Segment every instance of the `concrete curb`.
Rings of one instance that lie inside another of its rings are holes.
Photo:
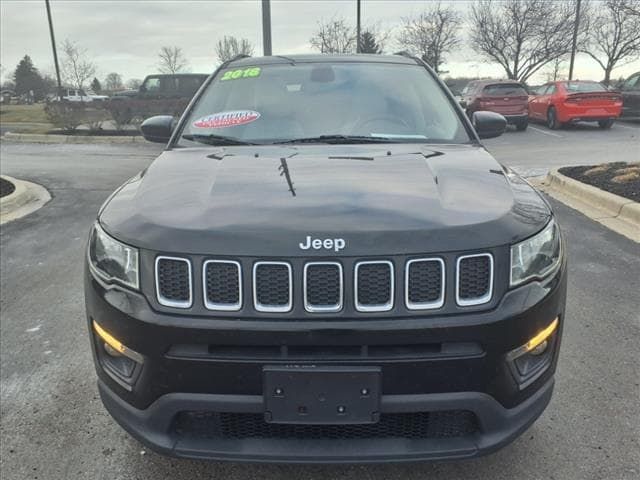
[[[69,135],[41,134],[15,133],[8,132],[1,137],[2,141],[21,143],[38,143],[61,144],[91,144],[95,143],[100,144],[119,144],[142,143],[146,143],[143,137],[138,135],[134,136],[95,136],[81,135],[77,136]]]
[[[598,188],[573,179],[561,174],[555,169],[548,173],[547,177],[538,185],[541,189],[581,212],[590,218],[635,241],[640,243],[640,203],[605,191]]]
[[[14,184],[15,189],[10,195],[0,198],[0,225],[4,224],[30,214],[45,205],[52,197],[44,187],[34,183],[16,179],[10,176],[2,175],[2,177]]]

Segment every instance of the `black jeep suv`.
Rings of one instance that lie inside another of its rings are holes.
[[[108,411],[131,435],[158,452],[185,457],[264,462],[379,462],[471,457],[496,450],[516,438],[543,412],[551,397],[564,317],[566,286],[565,249],[556,219],[546,201],[527,183],[490,156],[478,139],[503,133],[506,120],[494,112],[476,112],[470,121],[433,71],[420,60],[404,56],[321,56],[238,58],[222,65],[206,82],[178,122],[169,117],[151,117],[141,127],[148,140],[168,142],[167,148],[150,166],[120,187],[104,204],[91,231],[87,253],[86,306],[100,394]]]

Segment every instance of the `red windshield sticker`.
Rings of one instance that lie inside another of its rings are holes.
[[[259,112],[248,110],[239,110],[237,111],[229,111],[216,113],[199,119],[194,122],[192,126],[199,128],[206,128],[210,129],[231,127],[248,124],[256,120],[261,116]]]

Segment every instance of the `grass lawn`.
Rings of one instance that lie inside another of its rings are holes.
[[[48,123],[44,111],[45,104],[41,103],[42,104],[22,105],[0,105],[0,120],[3,123]]]
[[[45,133],[54,127],[48,121],[44,112],[44,104],[40,104],[24,105],[0,105],[0,124],[8,130],[13,132],[34,133]]]

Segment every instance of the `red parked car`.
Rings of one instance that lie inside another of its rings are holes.
[[[528,95],[524,85],[514,80],[475,80],[468,83],[461,93],[460,103],[470,118],[477,111],[490,111],[498,113],[504,116],[509,124],[514,124],[519,131],[525,130],[528,125]]]
[[[619,93],[610,91],[603,85],[594,81],[558,81],[545,84],[529,102],[529,119],[545,121],[549,129],[557,129],[564,125],[581,121],[597,122],[600,128],[607,129],[611,127],[616,119],[621,115],[622,107],[622,97]]]

